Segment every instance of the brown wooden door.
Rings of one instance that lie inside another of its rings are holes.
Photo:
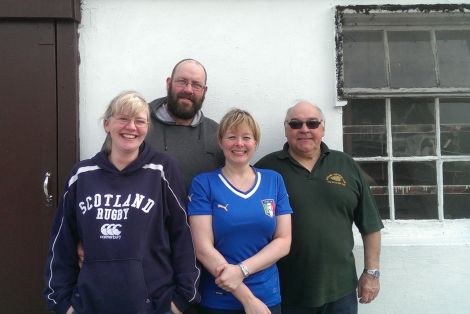
[[[58,167],[57,148],[58,129],[57,104],[56,30],[54,21],[10,21],[0,21],[0,154],[1,158],[0,185],[0,313],[48,313],[41,293],[44,288],[43,273],[52,218],[56,210],[58,188],[57,171]],[[47,201],[43,189],[46,172],[51,174],[47,188],[52,197],[51,201]]]

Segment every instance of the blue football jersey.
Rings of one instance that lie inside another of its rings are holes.
[[[188,215],[211,215],[215,248],[224,256],[228,263],[235,265],[256,254],[272,240],[276,229],[276,216],[292,213],[284,183],[282,178],[276,171],[252,168],[256,174],[255,184],[248,191],[243,192],[234,187],[223,175],[220,169],[199,175],[194,178],[189,194],[190,202],[188,208]],[[249,287],[253,294],[268,306],[273,306],[280,303],[280,292],[277,266],[275,264],[250,276],[243,281]],[[214,283],[214,277],[206,271],[203,275],[201,283],[202,305],[210,308],[221,309],[243,309],[242,305],[232,294],[221,289]]]

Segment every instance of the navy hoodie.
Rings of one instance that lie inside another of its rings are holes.
[[[197,265],[190,230],[185,212],[187,200],[183,178],[171,157],[152,150],[143,142],[137,159],[120,171],[111,164],[105,151],[98,153],[93,158],[79,162],[71,172],[53,224],[45,273],[47,286],[44,292],[49,308],[59,313],[65,313],[71,304],[77,313],[164,313],[169,311],[171,302],[184,311],[190,304],[200,301],[197,289],[200,273]],[[78,268],[77,242],[83,243],[85,255],[83,266]]]

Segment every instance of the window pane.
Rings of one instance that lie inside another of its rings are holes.
[[[343,63],[344,88],[359,87],[364,87],[375,88],[387,86],[385,72],[383,33],[382,31],[343,31]]]
[[[358,162],[359,165],[364,172],[369,185],[370,185],[371,191],[376,203],[379,210],[380,215],[382,219],[390,219],[390,212],[388,196],[388,170],[386,162]]]
[[[463,161],[459,162],[447,162],[443,163],[444,202],[444,217],[449,219],[462,218],[470,218],[470,210],[469,206],[470,202],[470,161]]]
[[[470,31],[465,31],[437,31],[436,34],[437,45],[439,60],[439,67],[440,83],[441,87],[470,87]]]
[[[390,63],[391,79],[390,84],[392,88],[406,88],[433,87],[437,86],[436,81],[433,57],[430,40],[430,32],[420,31],[390,31],[388,34],[390,57]]]
[[[436,169],[435,162],[427,161],[425,162],[397,162],[393,164],[394,177],[395,209],[395,217],[398,219],[438,219],[436,182]]]
[[[440,112],[441,134],[441,155],[470,155],[470,101],[463,99],[445,99],[440,101]]]
[[[349,100],[347,105],[343,108],[343,133],[344,151],[352,156],[357,157],[387,156],[386,145],[385,110],[385,100],[369,100]]]
[[[409,156],[421,156],[436,155],[435,113],[434,106],[434,100],[430,99],[419,99],[405,98],[403,99],[392,99],[391,105],[392,123],[392,135],[393,155],[398,157]]]

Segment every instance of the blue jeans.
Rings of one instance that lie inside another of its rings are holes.
[[[327,303],[322,306],[318,307],[304,307],[292,305],[282,305],[282,314],[358,314],[358,303],[356,291],[355,291],[333,302]]]

